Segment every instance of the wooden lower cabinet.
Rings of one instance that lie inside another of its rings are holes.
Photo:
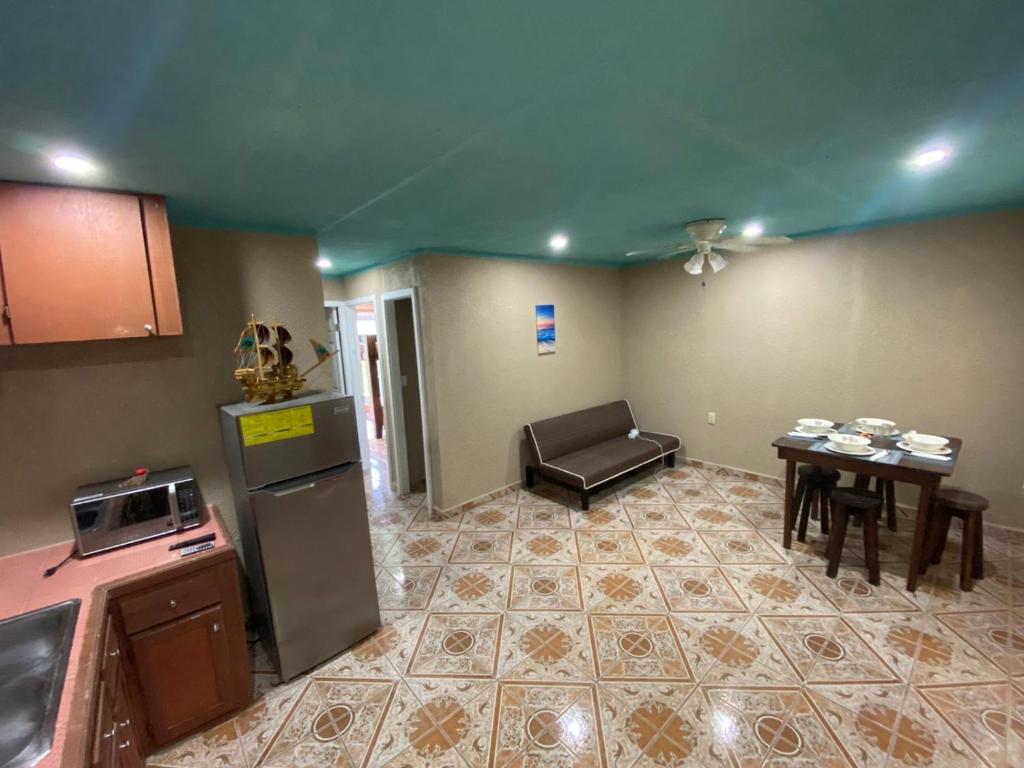
[[[182,618],[130,637],[134,661],[145,703],[149,731],[157,743],[165,743],[193,730],[231,710],[236,705],[231,677],[231,652],[224,627],[224,613],[222,605],[218,604]]]
[[[144,765],[144,757],[159,747],[195,731],[250,703],[251,682],[237,569],[232,551],[229,557],[218,557],[214,562],[185,564],[138,581],[122,583],[110,591],[97,691],[91,761],[94,768],[133,768]]]

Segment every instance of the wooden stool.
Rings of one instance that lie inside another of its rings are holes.
[[[895,501],[895,485],[894,481],[890,479],[876,478],[875,492],[882,496],[886,511],[888,529],[893,532],[897,531],[897,519]]]
[[[882,497],[875,492],[851,487],[836,488],[832,494],[832,530],[828,541],[827,552],[828,563],[827,575],[832,578],[836,577],[843,548],[846,531],[850,515],[863,518],[865,555],[868,571],[868,581],[875,586],[880,584],[878,537],[878,519],[882,504]]]
[[[960,572],[960,586],[962,591],[972,591],[974,579],[983,579],[983,513],[989,506],[988,500],[980,495],[951,487],[938,489],[933,496],[933,505],[930,511],[926,536],[925,556],[921,557],[920,573],[925,573],[929,560],[933,564],[939,564],[944,550],[952,516],[963,520]]]
[[[838,482],[840,475],[839,470],[813,465],[803,465],[798,468],[799,477],[794,498],[794,510],[799,509],[800,511],[797,539],[803,543],[806,539],[808,521],[811,516],[820,520],[822,534],[830,534],[830,503],[832,491]],[[798,522],[794,519],[794,525]]]
[[[897,519],[895,503],[895,494],[894,481],[889,479],[876,478],[875,492],[882,496],[887,511],[887,525],[890,530],[895,532],[897,528]],[[870,475],[856,474],[854,488],[866,490],[870,488]],[[857,517],[854,521],[855,526],[860,527],[861,521]]]

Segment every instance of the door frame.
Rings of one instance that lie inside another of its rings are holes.
[[[366,395],[363,391],[363,385],[358,356],[359,347],[356,320],[357,316],[356,309],[357,305],[370,303],[374,305],[375,319],[380,318],[380,306],[376,296],[371,295],[343,301],[325,299],[324,306],[338,308],[342,348],[341,355],[345,380],[352,391],[345,393],[353,396],[354,404],[357,414],[357,428],[361,455],[365,471],[369,466],[370,456],[365,414]],[[378,325],[378,338],[380,329]]]
[[[382,304],[384,313],[383,322],[378,324],[379,353],[383,364],[381,366],[385,381],[381,382],[382,387],[386,387],[387,396],[385,404],[387,422],[390,426],[388,434],[389,438],[388,444],[391,473],[396,491],[400,494],[410,493],[410,488],[404,406],[403,398],[394,394],[402,391],[400,364],[397,346],[393,350],[385,346],[394,342],[397,338],[397,328],[394,307],[395,299],[382,297]]]
[[[338,306],[339,302],[325,301],[324,306],[325,310],[329,310],[328,317],[328,329],[330,340],[328,346],[336,353],[331,360],[331,368],[337,390],[345,394],[351,394],[348,390],[343,352],[345,346],[342,341],[341,313]]]
[[[422,330],[417,289],[414,287],[385,292],[380,295],[380,313],[378,317],[378,337],[383,340],[382,356],[386,362],[382,367],[385,379],[386,411],[390,426],[389,437],[389,446],[394,468],[392,474],[399,492],[408,492],[409,482],[403,407],[400,398],[393,393],[401,391],[400,369],[395,341],[396,336],[394,305],[396,300],[411,299],[414,330],[414,342],[417,365],[417,383],[420,395],[420,414],[422,426],[427,509],[433,510],[432,475],[430,448],[430,429],[426,394]],[[394,346],[395,354],[391,354]]]

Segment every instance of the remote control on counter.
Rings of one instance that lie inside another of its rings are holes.
[[[195,537],[189,539],[174,543],[169,546],[169,551],[180,549],[207,542],[215,541],[216,533],[210,533],[201,536]]]
[[[180,556],[183,557],[214,548],[214,543],[210,541],[200,543],[192,546],[188,546],[181,549]]]

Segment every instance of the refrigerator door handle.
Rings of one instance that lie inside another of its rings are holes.
[[[286,496],[301,491],[312,489],[316,487],[317,483],[313,481],[310,482],[294,486],[277,491],[271,491],[272,495],[276,497]]]

